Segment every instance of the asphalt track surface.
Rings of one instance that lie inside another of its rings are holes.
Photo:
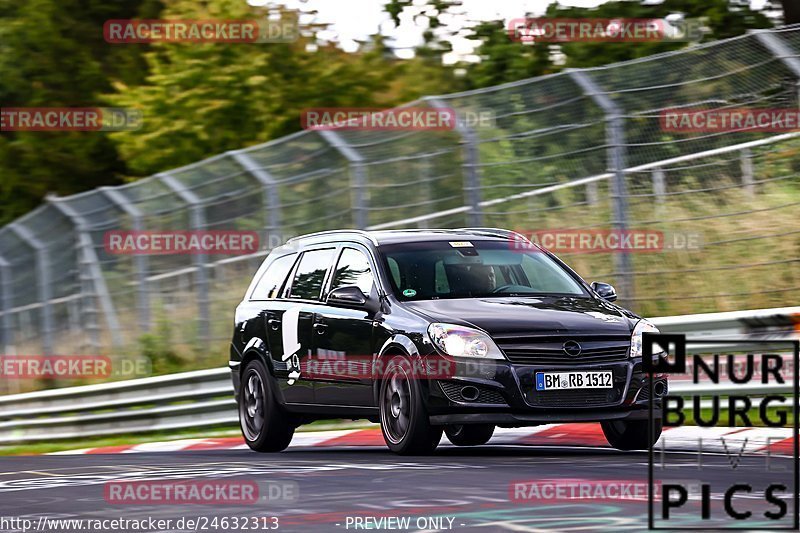
[[[520,481],[575,480],[605,484],[611,481],[647,483],[648,453],[585,447],[486,446],[474,448],[441,448],[428,457],[399,457],[382,448],[291,449],[279,454],[258,454],[245,450],[218,450],[160,453],[8,457],[0,458],[0,517],[30,518],[32,531],[69,531],[68,526],[50,527],[39,518],[56,519],[203,519],[203,525],[179,528],[176,523],[158,531],[233,531],[213,522],[214,517],[265,517],[256,530],[266,530],[266,517],[277,517],[278,530],[291,532],[377,530],[412,531],[641,531],[647,529],[648,507],[646,500],[550,500],[514,499],[512,485]],[[699,480],[712,484],[712,521],[700,521],[700,502],[691,500],[667,523],[656,519],[657,527],[688,527],[695,531],[712,526],[759,528],[791,525],[794,509],[793,494],[787,494],[788,515],[780,522],[764,519],[762,512],[776,508],[763,500],[763,494],[733,499],[738,508],[755,512],[748,522],[736,522],[725,518],[721,497],[726,487],[738,482],[749,482],[756,491],[777,480],[793,487],[794,464],[790,458],[743,456],[734,469],[735,454],[705,454],[699,471],[697,453],[669,452],[662,457],[668,469],[659,470],[661,456],[656,455],[655,479]],[[104,498],[106,482],[167,479],[221,479],[292,484],[298,490],[294,498],[243,505],[111,504]],[[362,521],[359,528],[354,527],[357,519],[408,518],[409,525]],[[23,531],[19,524],[4,523],[0,531]]]

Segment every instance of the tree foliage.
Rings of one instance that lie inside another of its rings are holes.
[[[110,2],[102,0],[31,0],[24,2],[0,0],[0,101],[4,107],[65,107],[98,106],[98,95],[111,89],[111,80],[120,79],[132,83],[141,82],[145,72],[141,54],[143,48],[131,47],[114,48],[104,42],[102,30],[104,21],[109,18],[151,17],[161,9],[153,0],[133,0],[126,2]],[[110,138],[103,132],[4,132],[0,133],[0,206],[0,221],[6,222],[34,208],[47,192],[66,194],[98,186],[119,182],[126,168]]]
[[[144,115],[143,129],[125,132],[0,132],[0,194],[2,198],[1,224],[34,208],[48,192],[65,195],[104,185],[112,185],[193,162],[218,153],[270,140],[300,129],[300,115],[307,107],[392,106],[429,94],[440,94],[524,79],[566,68],[600,65],[682,47],[684,43],[611,44],[584,43],[523,45],[510,39],[503,21],[475,22],[466,35],[477,43],[478,62],[446,66],[442,60],[451,53],[454,34],[447,21],[462,16],[459,0],[386,0],[385,8],[395,25],[412,18],[423,34],[412,59],[399,59],[385,36],[373,35],[356,52],[346,53],[334,43],[319,40],[320,25],[304,25],[298,41],[278,44],[107,44],[102,35],[105,20],[134,18],[213,19],[264,19],[268,8],[252,7],[242,0],[28,0],[24,2],[0,0],[0,101],[4,107],[50,107],[117,106],[138,108]],[[565,7],[553,2],[547,9],[547,17],[630,17],[655,18],[678,12],[690,18],[705,17],[711,30],[707,40],[742,34],[748,29],[771,25],[765,10],[784,6],[787,22],[796,19],[795,0],[773,0],[762,13],[726,0],[668,0],[656,5],[622,1],[609,2],[592,9]],[[300,14],[284,9],[280,15],[288,20]]]
[[[499,21],[481,23],[474,26],[470,38],[479,41],[477,52],[481,62],[468,65],[465,83],[469,88],[479,88],[536,76],[568,68],[590,67],[643,57],[686,47],[688,42],[656,42],[618,43],[585,42],[524,44],[510,39],[506,25]],[[729,0],[667,0],[659,4],[625,1],[611,1],[592,8],[566,7],[554,2],[548,6],[542,18],[591,18],[606,19],[621,18],[662,19],[670,15],[680,14],[689,19],[701,19],[710,31],[704,36],[703,41],[717,40],[744,34],[748,29],[772,27],[774,22],[766,15],[767,9],[755,12],[748,5],[732,6]]]

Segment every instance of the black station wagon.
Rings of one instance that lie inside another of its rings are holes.
[[[651,395],[642,366],[642,332],[658,332],[651,323],[612,303],[617,297],[611,285],[586,282],[552,253],[511,231],[484,227],[452,230],[330,231],[295,238],[273,250],[262,264],[236,311],[230,362],[243,435],[253,451],[278,452],[288,447],[297,426],[323,418],[367,419],[380,424],[388,448],[400,454],[420,454],[434,451],[444,433],[455,446],[484,445],[497,427],[518,427],[560,422],[599,422],[610,445],[623,450],[648,448],[661,433],[660,410],[656,405],[655,431],[649,432],[648,405]],[[667,391],[666,375],[656,375],[651,396],[656,404]]]

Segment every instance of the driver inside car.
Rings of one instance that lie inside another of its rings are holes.
[[[474,293],[492,293],[496,288],[496,275],[493,267],[486,265],[471,265],[470,270],[469,271],[473,280]]]

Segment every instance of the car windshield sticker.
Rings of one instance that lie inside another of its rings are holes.
[[[468,241],[452,241],[448,243],[451,245],[449,246],[456,248],[473,247],[472,243]]]
[[[298,339],[299,329],[299,314],[302,306],[293,306],[285,311],[282,318],[282,338],[283,350],[282,361],[290,360],[289,367],[288,384],[292,386],[300,375],[300,366],[299,357],[297,354],[301,347]]]
[[[409,297],[414,297],[417,293],[417,291],[413,289],[405,289],[402,293],[404,296]]]

